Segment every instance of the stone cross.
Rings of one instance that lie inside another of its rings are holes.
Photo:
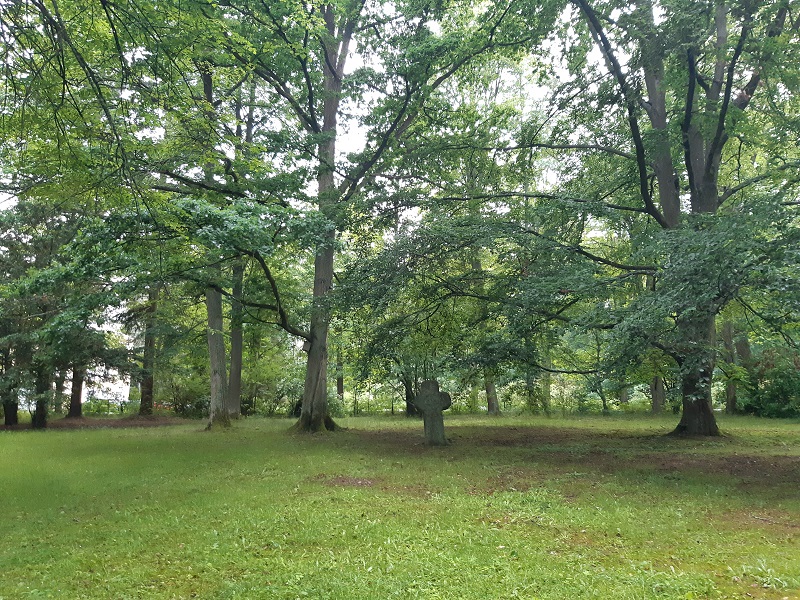
[[[414,400],[414,404],[423,415],[425,440],[427,445],[446,445],[447,441],[444,434],[444,427],[442,411],[448,409],[452,403],[449,393],[439,392],[439,383],[435,380],[425,380],[420,385],[419,391]]]

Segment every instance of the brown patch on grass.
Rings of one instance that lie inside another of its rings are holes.
[[[312,477],[309,480],[321,483],[324,485],[332,487],[374,487],[379,480],[372,478],[359,478],[342,475],[337,475],[331,476],[324,474],[319,474]]]
[[[800,524],[795,515],[780,509],[763,507],[756,510],[752,509],[725,509],[719,514],[713,517],[717,526],[738,530],[744,525],[761,527],[769,530],[771,536],[795,537],[800,531]]]
[[[167,415],[154,415],[148,416],[133,415],[122,417],[109,417],[105,418],[91,417],[66,418],[56,419],[48,422],[47,428],[63,430],[93,428],[120,428],[153,427],[171,426],[199,422],[193,420]]]
[[[545,471],[615,474],[626,474],[647,472],[679,477],[683,475],[702,475],[731,477],[738,481],[740,486],[764,489],[789,488],[800,480],[800,456],[752,454],[744,447],[735,454],[722,455],[700,449],[665,436],[632,434],[628,432],[597,432],[590,429],[540,426],[462,426],[446,427],[446,433],[452,444],[446,447],[430,448],[424,446],[422,432],[415,430],[351,430],[368,446],[396,457],[404,455],[435,454],[445,461],[457,461],[462,457],[491,451],[519,453],[518,459],[530,464],[530,468],[504,467],[489,476],[485,483],[472,483],[472,493],[491,493],[498,490],[525,490],[539,483]],[[720,439],[724,445],[737,444],[734,439]]]
[[[519,468],[505,468],[488,477],[485,482],[471,484],[467,489],[467,492],[472,495],[491,495],[497,492],[525,492],[542,482],[542,476],[533,469]]]

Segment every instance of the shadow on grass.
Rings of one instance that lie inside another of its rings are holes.
[[[507,486],[516,489],[530,487],[543,477],[555,477],[571,474],[582,474],[595,476],[614,475],[631,479],[654,478],[668,483],[680,480],[697,485],[718,485],[722,483],[736,492],[749,496],[756,495],[769,500],[784,499],[800,501],[797,484],[800,479],[800,456],[754,453],[734,438],[683,440],[661,435],[637,435],[629,432],[601,431],[554,426],[456,425],[448,428],[449,446],[435,448],[425,447],[420,431],[405,429],[368,430],[353,429],[347,434],[358,439],[357,447],[366,452],[377,452],[394,458],[423,456],[438,457],[447,462],[470,461],[480,457],[497,466],[499,471],[517,472]],[[499,481],[488,481],[489,487],[503,484]],[[525,481],[527,471],[530,481]]]

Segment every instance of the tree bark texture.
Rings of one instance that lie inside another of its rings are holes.
[[[244,261],[240,258],[235,261],[233,268],[233,284],[232,289],[233,299],[231,305],[230,358],[230,372],[228,385],[227,404],[228,412],[231,418],[239,418],[241,414],[241,389],[243,358],[243,307],[239,299],[243,294]]]
[[[295,428],[302,431],[315,432],[326,430],[335,430],[336,426],[328,413],[327,392],[327,372],[328,350],[327,346],[330,316],[328,307],[324,305],[324,299],[330,289],[333,272],[333,245],[321,250],[315,259],[314,304],[312,311],[303,401],[300,418]]]
[[[401,381],[404,390],[405,410],[405,415],[408,417],[416,417],[421,415],[414,403],[415,393],[415,379],[411,374],[403,373],[401,377]]]
[[[18,412],[19,408],[18,401],[6,399],[3,403],[4,421],[4,425],[8,427],[14,426],[18,424],[19,420]]]
[[[49,370],[45,367],[41,367],[36,371],[35,384],[35,407],[31,425],[35,429],[46,429],[47,421],[48,406],[50,401],[51,383]]]
[[[681,420],[673,432],[677,435],[691,435],[716,436],[720,434],[712,408],[712,376],[714,368],[714,314],[695,316],[691,319],[683,318],[680,325],[685,336],[686,346],[682,349],[680,363],[682,403],[683,410]]]
[[[84,382],[86,375],[86,367],[74,366],[72,370],[70,401],[67,418],[78,418],[82,417],[82,398]]]
[[[650,383],[651,401],[651,412],[654,414],[658,414],[662,412],[666,401],[666,393],[663,378],[659,375],[657,375],[652,378]]]
[[[500,415],[500,409],[494,376],[494,372],[487,367],[484,371],[484,383],[487,401],[487,410],[489,415],[495,416]]]
[[[226,427],[230,425],[230,419],[225,402],[227,391],[226,372],[227,374],[226,354],[223,330],[222,296],[220,292],[211,288],[207,288],[205,293],[206,301],[208,329],[207,337],[209,353],[210,375],[210,391],[209,428],[218,425]]]

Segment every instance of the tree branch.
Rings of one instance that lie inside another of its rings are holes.
[[[291,334],[304,339],[310,342],[311,337],[310,332],[305,332],[294,326],[289,321],[288,315],[282,304],[280,295],[277,283],[270,269],[262,255],[257,251],[237,249],[244,254],[246,254],[256,259],[268,281],[276,301],[276,309],[280,320],[279,325],[286,331]]]
[[[590,30],[606,60],[609,67],[619,86],[623,96],[627,114],[627,118],[636,151],[636,161],[638,170],[640,194],[645,205],[647,214],[654,218],[661,227],[668,228],[669,224],[654,203],[649,186],[648,166],[645,149],[636,115],[637,103],[634,93],[631,89],[616,57],[612,46],[605,34],[601,24],[595,12],[586,0],[572,0],[585,15],[589,23]]]
[[[557,194],[539,193],[511,192],[501,192],[492,194],[474,194],[459,196],[446,196],[437,199],[444,201],[486,200],[493,200],[505,198],[541,199],[562,201],[589,204],[595,204],[599,202],[592,200],[562,196]],[[639,207],[633,207],[610,203],[600,202],[599,204],[606,208],[610,209],[649,215],[649,213],[645,208]]]
[[[750,178],[731,188],[725,189],[723,193],[720,197],[719,204],[721,205],[732,196],[750,186],[771,178],[780,172],[790,169],[796,169],[800,168],[800,161],[791,161],[779,166],[769,172]],[[792,180],[796,182],[799,180]]]
[[[704,179],[710,179],[712,173],[716,168],[720,154],[726,138],[725,133],[725,124],[731,97],[734,80],[735,70],[742,52],[750,30],[750,25],[745,24],[742,28],[734,53],[728,66],[727,76],[724,89],[723,100],[720,110],[716,129],[714,137],[709,147],[705,164],[705,168]]]
[[[547,236],[535,230],[522,227],[521,231],[532,235],[538,238],[543,239],[561,248],[581,255],[595,262],[624,271],[639,272],[646,274],[652,274],[658,270],[657,266],[649,265],[628,265],[598,256],[578,246],[565,244]]]
[[[690,194],[694,197],[697,191],[696,178],[692,162],[692,152],[690,136],[691,125],[695,94],[697,79],[696,62],[694,49],[690,47],[687,52],[688,83],[686,100],[685,104],[684,117],[681,124],[682,140],[684,151],[684,161],[687,172]]]

